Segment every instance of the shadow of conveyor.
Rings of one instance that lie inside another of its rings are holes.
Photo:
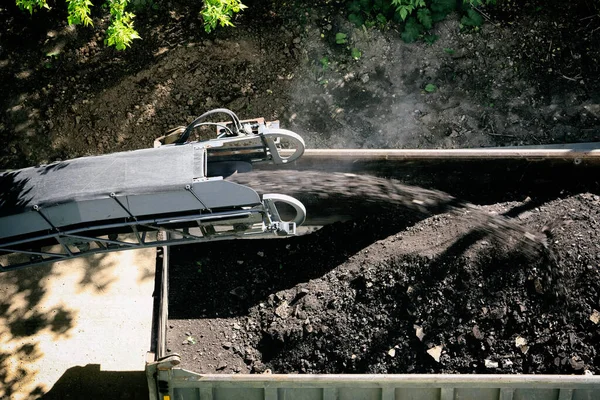
[[[83,367],[79,366],[72,367],[67,370],[54,385],[50,391],[40,397],[40,399],[47,400],[79,399],[86,400],[122,399],[123,400],[148,400],[149,394],[146,377],[144,371],[102,371],[100,365],[96,364],[89,364]]]
[[[425,216],[399,211],[392,213],[383,213],[376,217],[329,225],[311,234],[287,239],[262,239],[226,241],[176,247],[171,248],[171,266],[169,274],[169,317],[175,319],[223,317],[246,315],[250,308],[265,300],[269,295],[322,276],[346,261],[350,257],[378,240],[403,230],[421,220]]]

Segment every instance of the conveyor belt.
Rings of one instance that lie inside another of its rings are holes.
[[[207,141],[167,145],[154,148],[64,161],[43,166],[0,173],[0,272],[84,255],[140,248],[236,238],[260,234],[286,235],[295,233],[296,225],[304,221],[305,212],[302,204],[289,196],[268,194],[260,196],[251,188],[224,180],[222,176],[237,171],[251,169],[251,163],[267,161],[283,164],[300,156],[304,150],[303,140],[292,132],[279,129],[270,130],[252,125],[254,130],[246,129],[239,134]],[[279,150],[281,136],[290,139],[296,147],[292,157],[280,157]],[[281,220],[276,203],[288,203],[297,213],[288,221]]]

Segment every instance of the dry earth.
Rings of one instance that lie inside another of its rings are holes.
[[[600,140],[599,17],[589,10],[560,2],[526,3],[524,12],[508,15],[500,11],[490,14],[489,22],[476,32],[461,30],[456,14],[436,26],[434,31],[440,38],[434,44],[404,44],[397,30],[357,29],[347,21],[345,7],[338,3],[288,3],[249,2],[250,9],[237,20],[237,28],[204,34],[198,15],[200,2],[169,1],[157,12],[139,13],[136,23],[142,37],[126,53],[103,47],[103,34],[107,21],[95,17],[96,30],[65,26],[59,6],[49,13],[37,13],[32,17],[17,12],[12,5],[0,6],[0,18],[6,28],[0,35],[0,138],[5,145],[0,149],[0,168],[17,168],[85,155],[148,147],[169,128],[184,124],[208,109],[225,106],[247,118],[259,116],[282,119],[282,125],[303,135],[309,147],[356,148],[443,148],[595,141]],[[349,44],[336,45],[335,36],[339,31],[348,34]],[[363,55],[356,61],[350,56],[350,48],[358,48]],[[433,94],[422,90],[429,82],[438,88]]]

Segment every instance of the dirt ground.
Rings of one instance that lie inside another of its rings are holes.
[[[423,43],[404,44],[397,29],[357,29],[347,21],[345,7],[337,3],[291,2],[249,2],[235,29],[223,29],[207,36],[198,17],[200,3],[181,0],[164,4],[158,12],[139,12],[135,23],[142,37],[127,52],[117,52],[102,45],[106,20],[95,17],[96,30],[65,26],[61,7],[31,16],[17,12],[11,4],[0,7],[0,18],[5,29],[0,34],[0,139],[5,145],[0,148],[0,168],[18,168],[78,156],[150,147],[154,138],[211,108],[228,107],[243,117],[280,118],[282,125],[303,135],[309,147],[352,148],[443,148],[600,141],[600,18],[590,10],[563,2],[529,2],[521,13],[489,12],[488,21],[478,32],[460,30],[458,15],[454,15],[434,27],[439,39],[431,45]],[[348,44],[335,44],[337,32],[348,34]],[[361,51],[358,61],[350,56],[350,47]],[[423,91],[429,82],[438,88],[433,94]]]
[[[447,373],[505,373],[598,374],[600,335],[600,195],[584,193],[560,198],[531,208],[516,202],[473,208],[457,208],[451,212],[418,213],[414,207],[401,205],[354,221],[331,225],[309,235],[283,240],[254,240],[213,243],[172,249],[168,343],[168,351],[182,354],[182,367],[201,373]],[[536,233],[549,226],[546,249],[519,239],[524,232],[516,228],[508,236],[503,228],[499,234],[484,228],[490,224],[481,215],[500,219],[518,209],[511,223]]]

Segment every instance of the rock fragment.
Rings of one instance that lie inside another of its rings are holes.
[[[485,359],[484,362],[485,367],[487,368],[494,369],[499,367],[499,363],[498,362],[487,359]]]
[[[442,345],[439,345],[427,350],[427,353],[437,362],[441,361],[440,360],[441,355],[443,347]]]
[[[475,338],[479,340],[483,340],[484,339],[484,335],[481,332],[478,326],[476,324],[472,329],[473,334]]]
[[[423,340],[424,336],[424,332],[422,327],[418,325],[414,325],[415,333],[416,337],[421,341]]]
[[[529,347],[527,344],[527,339],[524,338],[520,336],[517,336],[517,338],[515,338],[515,346],[519,348],[523,354],[526,354],[528,352],[529,348]]]
[[[275,310],[275,314],[281,318],[284,319],[288,318],[290,315],[290,308],[287,301],[283,301]]]
[[[229,293],[234,296],[238,297],[238,298],[243,300],[244,299],[247,297],[247,293],[245,288],[241,286],[240,286],[231,290]]]
[[[583,360],[578,356],[573,356],[569,361],[571,365],[571,367],[575,370],[582,370],[585,366],[585,364]]]
[[[218,367],[217,365],[216,370],[223,370],[227,367],[227,363],[225,361],[221,360],[218,364]]]
[[[594,324],[598,325],[600,322],[600,312],[597,310],[595,308],[589,318]]]
[[[253,371],[256,373],[264,373],[267,368],[266,367],[262,362],[258,361],[256,361],[253,365]]]
[[[527,340],[524,338],[520,336],[517,336],[517,338],[515,338],[515,345],[516,347],[520,347],[525,345],[527,344]]]

